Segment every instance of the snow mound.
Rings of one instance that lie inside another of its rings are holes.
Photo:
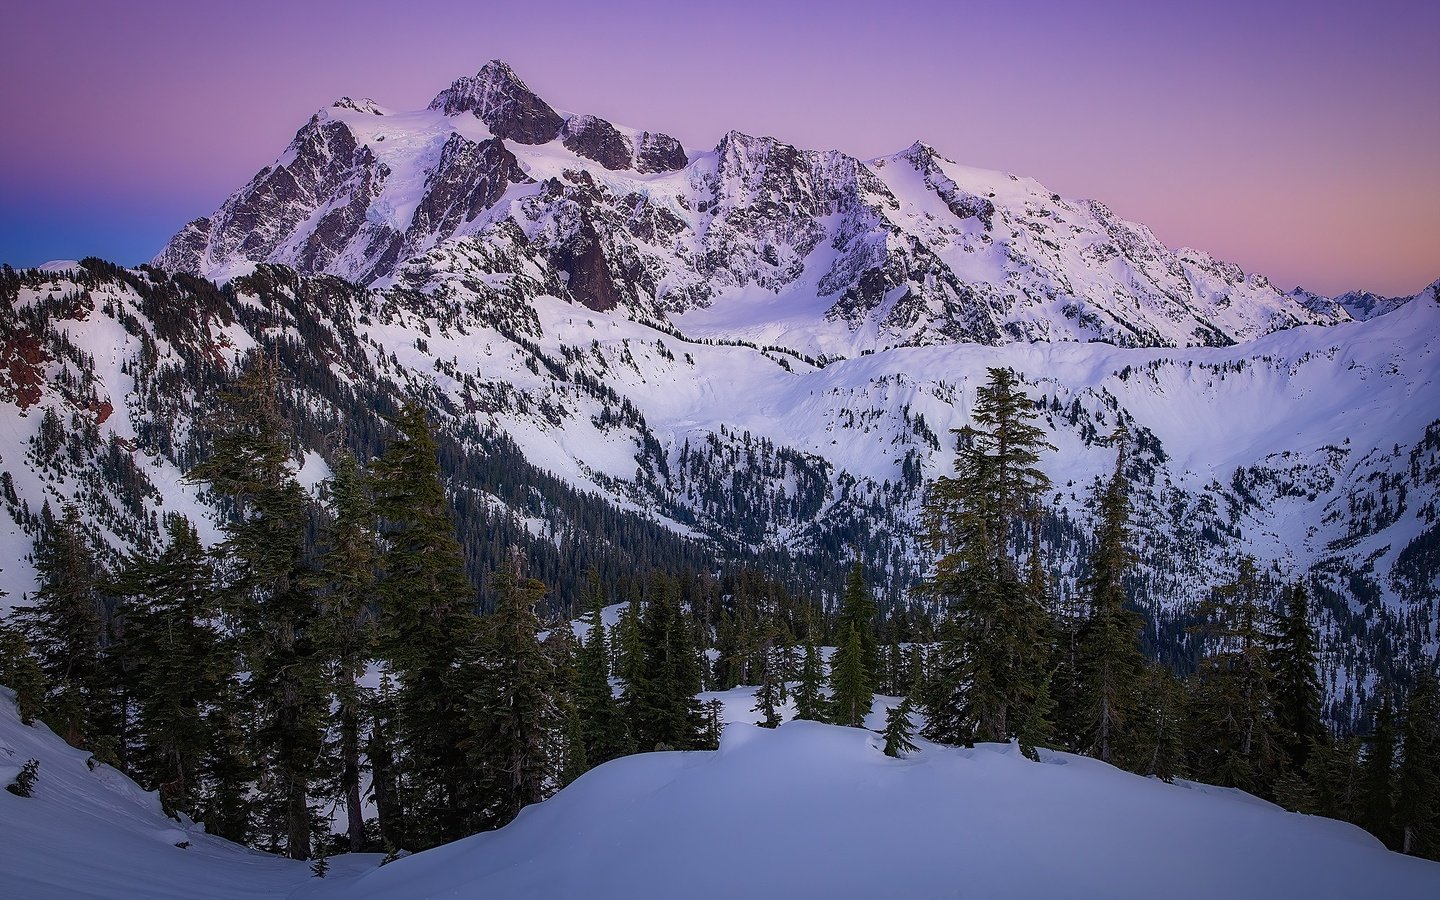
[[[345,883],[330,881],[323,896],[374,898],[487,896],[512,898],[755,897],[1264,897],[1440,896],[1440,865],[1390,853],[1366,833],[1344,823],[1293,814],[1238,792],[1141,778],[1085,758],[1055,752],[1034,763],[1006,744],[963,749],[933,747],[902,761],[883,756],[878,737],[860,730],[795,721],[773,731],[739,724],[728,726],[719,752],[657,753],[628,757],[597,768],[545,803],[527,810],[510,826],[404,859]]]

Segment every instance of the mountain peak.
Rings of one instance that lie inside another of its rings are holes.
[[[559,114],[525,84],[507,63],[498,59],[487,62],[476,75],[460,78],[434,98],[428,108],[441,111],[448,117],[469,113],[483,121],[495,136],[525,144],[542,144],[554,139],[565,123]]]

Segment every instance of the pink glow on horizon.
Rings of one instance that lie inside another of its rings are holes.
[[[1404,2],[1223,2],[1174,10],[1169,4],[843,2],[811,5],[750,0],[702,6],[644,0],[591,4],[253,2],[244,4],[50,0],[11,6],[0,34],[0,122],[0,260],[21,264],[92,253],[131,262],[149,257],[184,221],[207,212],[274,158],[312,112],[340,95],[369,96],[391,108],[419,108],[449,82],[493,57],[504,58],[551,105],[677,136],[691,152],[710,148],[730,128],[866,157],[895,152],[920,137],[959,162],[1033,176],[1063,195],[1098,198],[1127,218],[1147,223],[1168,245],[1197,247],[1287,286],[1298,284],[1330,294],[1361,287],[1387,294],[1411,294],[1440,275],[1440,4]]]

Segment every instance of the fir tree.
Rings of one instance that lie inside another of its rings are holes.
[[[633,653],[632,671],[622,695],[622,702],[637,749],[643,752],[658,749],[696,749],[703,740],[704,720],[695,697],[700,688],[700,661],[679,604],[678,593],[674,580],[658,572],[653,574],[640,625],[640,645]]]
[[[538,641],[539,621],[534,610],[548,590],[542,581],[523,575],[524,561],[519,551],[513,551],[509,563],[491,574],[491,591],[496,601],[493,613],[485,618],[478,652],[468,664],[478,682],[468,695],[472,735],[468,742],[468,762],[482,778],[475,826],[499,827],[511,821],[524,806],[544,800],[560,769],[554,748],[564,723],[560,708],[551,690],[555,677],[554,666]]]
[[[251,355],[234,389],[224,394],[213,422],[214,434],[211,457],[187,473],[188,480],[203,482],[228,505],[232,513],[221,550],[228,576],[224,602],[239,626],[241,651],[250,674],[245,691],[256,712],[256,758],[263,763],[260,791],[268,819],[277,822],[287,854],[296,859],[309,858],[312,828],[310,792],[322,746],[325,709],[320,663],[314,647],[316,606],[303,560],[309,518],[305,493],[295,478],[292,442],[280,405],[281,385],[274,365],[264,354]]]
[[[919,749],[912,739],[913,726],[910,720],[911,710],[911,700],[906,696],[900,703],[886,711],[886,723],[882,733],[885,741],[884,752],[888,757],[901,758]]]
[[[863,727],[873,701],[873,693],[870,688],[869,675],[864,668],[863,648],[858,630],[852,623],[845,635],[843,643],[836,651],[832,659],[830,678],[832,696],[830,721],[835,724],[853,727]]]
[[[12,617],[26,638],[50,690],[43,702],[48,724],[73,746],[89,748],[108,733],[110,677],[101,655],[104,631],[100,583],[103,577],[80,522],[78,508],[67,504],[62,521],[51,522],[35,545],[35,564],[39,585],[30,605],[16,607]]]
[[[1394,820],[1398,832],[1401,852],[1431,859],[1440,859],[1440,688],[1430,667],[1426,665],[1418,674],[1415,685],[1403,708],[1401,731],[1401,757],[1396,774]]]
[[[573,629],[568,621],[561,621],[551,628],[541,646],[548,660],[552,674],[548,688],[555,709],[553,766],[558,786],[563,787],[571,783],[592,766],[587,757],[584,729],[577,701],[578,683],[577,652]]]
[[[1129,770],[1170,782],[1183,773],[1188,721],[1184,686],[1164,664],[1152,660],[1144,669],[1139,686],[1128,758],[1122,761]]]
[[[823,666],[819,653],[812,640],[807,638],[804,648],[804,655],[798,683],[793,696],[795,707],[795,718],[801,720],[826,721],[824,698],[821,693],[821,685],[823,678]]]
[[[989,369],[989,382],[978,390],[973,417],[977,427],[961,428],[955,476],[938,478],[927,497],[924,515],[929,542],[939,556],[934,575],[922,589],[949,610],[932,663],[933,675],[926,690],[927,736],[934,740],[968,744],[978,740],[1003,741],[1018,737],[1027,748],[1047,738],[1048,667],[1053,641],[1049,617],[1032,571],[1022,574],[1013,538],[1018,534],[1032,534],[1049,480],[1036,466],[1041,449],[1051,448],[1033,421],[1035,409],[1018,387],[1018,377],[1009,369]],[[1038,548],[1032,548],[1032,566],[1038,569]]]
[[[1213,590],[1198,612],[1205,624],[1196,630],[1208,638],[1210,649],[1197,668],[1192,695],[1193,757],[1196,776],[1211,783],[1233,786],[1265,796],[1283,768],[1284,757],[1272,694],[1273,682],[1269,666],[1267,619],[1263,586],[1254,558],[1241,558],[1235,579]]]
[[[1127,608],[1124,581],[1133,566],[1133,556],[1129,548],[1129,488],[1125,473],[1128,435],[1122,428],[1111,439],[1117,446],[1116,466],[1099,502],[1099,522],[1088,574],[1079,586],[1089,601],[1089,614],[1078,633],[1078,641],[1083,745],[1090,754],[1105,762],[1115,762],[1128,748],[1138,685],[1145,662],[1138,643],[1142,624],[1139,615]]]
[[[614,696],[609,679],[609,651],[606,644],[606,632],[602,616],[604,601],[598,575],[592,567],[587,575],[586,600],[590,613],[589,625],[584,641],[577,654],[574,706],[578,716],[588,765],[594,766],[630,753],[630,744],[625,722]]]
[[[1330,738],[1321,718],[1322,693],[1318,673],[1318,657],[1314,633],[1309,620],[1309,594],[1301,583],[1285,587],[1282,600],[1283,611],[1271,654],[1270,666],[1274,680],[1274,703],[1280,743],[1293,769],[1303,771],[1312,745]]]
[[[848,573],[839,611],[835,623],[835,634],[843,638],[853,626],[859,636],[862,666],[871,679],[870,686],[873,692],[880,669],[880,661],[874,628],[877,608],[865,581],[863,566],[857,557]]]
[[[32,725],[37,717],[43,715],[43,702],[47,692],[46,679],[40,663],[31,649],[22,629],[0,617],[0,683],[8,686],[15,691],[19,716],[22,724]]]
[[[751,711],[759,713],[762,717],[756,724],[766,728],[777,728],[781,722],[779,707],[782,701],[777,685],[779,678],[771,661],[770,653],[766,652],[763,657],[764,661],[760,675],[760,684],[756,694],[756,701]]]
[[[1389,693],[1384,693],[1377,709],[1372,733],[1365,739],[1365,753],[1361,766],[1359,793],[1360,797],[1357,823],[1391,849],[1398,849],[1400,845],[1395,830],[1395,758],[1396,738],[1393,707]]]
[[[376,649],[371,607],[376,583],[378,549],[372,500],[368,485],[353,455],[346,451],[337,455],[329,488],[332,512],[322,528],[319,585],[321,593],[317,643],[321,649],[326,677],[334,701],[331,723],[337,738],[339,758],[338,793],[346,804],[348,841],[351,852],[363,851],[365,840],[361,790],[361,744],[367,692],[358,683]]]
[[[153,561],[138,553],[130,557],[115,581],[127,625],[123,650],[133,666],[132,678],[136,686],[138,728],[141,746],[131,770],[157,788],[167,810],[197,814],[206,758],[219,744],[208,713],[232,685],[236,674],[233,653],[215,623],[217,616],[215,573],[191,522],[177,513],[166,518],[168,544]]]
[[[397,774],[403,771],[405,784],[394,799],[402,804],[403,823],[394,823],[389,831],[418,850],[465,835],[480,777],[467,762],[462,748],[468,687],[458,682],[461,656],[474,648],[479,620],[474,611],[476,593],[465,572],[462,550],[454,535],[450,506],[440,476],[436,445],[422,406],[413,402],[404,406],[392,423],[397,433],[371,471],[375,508],[383,530],[382,577],[377,588],[381,611],[377,636],[378,652],[398,681],[394,698],[395,715],[391,737]]]

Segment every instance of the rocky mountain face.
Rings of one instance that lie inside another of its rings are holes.
[[[1249,553],[1280,577],[1308,577],[1318,600],[1327,692],[1338,721],[1362,714],[1375,673],[1398,671],[1440,643],[1440,394],[1435,385],[1440,319],[1436,284],[1412,299],[1288,292],[1196,250],[1172,250],[1097,202],[1064,199],[1030,179],[963,167],[922,143],[870,161],[729,131],[712,151],[690,155],[670,136],[553,109],[498,61],[442,91],[428,109],[402,113],[349,97],[314,115],[283,154],[210,216],[188,224],[148,267],[130,271],[94,260],[72,270],[9,272],[0,284],[0,549],[11,561],[0,582],[16,600],[34,585],[27,554],[46,507],[77,497],[98,542],[119,552],[159,541],[162,513],[180,508],[212,530],[218,511],[179,475],[206,452],[209,405],[245,353],[260,348],[281,361],[295,386],[285,402],[298,431],[297,467],[307,484],[319,484],[340,442],[365,458],[379,451],[386,414],[405,398],[420,398],[437,424],[462,539],[477,579],[510,544],[523,546],[563,607],[593,563],[613,582],[637,572],[754,564],[809,590],[831,591],[850,554],[861,556],[890,602],[901,602],[929,562],[914,527],[927,482],[953,468],[954,440],[991,365],[1016,369],[1056,450],[1041,461],[1056,486],[1042,537],[1059,604],[1073,603],[1086,558],[1093,493],[1114,459],[1102,438],[1123,423],[1135,437],[1131,462],[1139,568],[1131,592],[1150,617],[1149,650],[1184,667],[1194,646],[1185,629],[1197,600]]]
[[[558,610],[573,597],[592,563],[609,574],[755,564],[808,590],[834,590],[842,561],[858,552],[891,602],[903,601],[929,562],[914,525],[927,483],[954,465],[953,429],[964,425],[988,366],[1010,366],[1020,373],[1055,451],[1040,461],[1055,484],[1043,538],[1059,604],[1072,603],[1088,550],[1092,498],[1114,459],[1103,438],[1122,422],[1135,437],[1131,461],[1139,571],[1130,589],[1150,616],[1149,649],[1183,666],[1193,649],[1185,631],[1193,605],[1247,553],[1282,577],[1308,576],[1318,599],[1327,689],[1337,719],[1354,718],[1370,700],[1370,679],[1435,649],[1440,597],[1440,415],[1433,360],[1440,349],[1440,283],[1387,314],[1331,327],[1300,327],[1224,348],[1127,348],[1101,343],[934,344],[821,361],[777,346],[687,335],[663,324],[635,321],[634,296],[619,289],[608,310],[566,294],[566,283],[533,263],[534,245],[514,223],[500,223],[490,240],[448,242],[405,264],[396,283],[379,289],[266,264],[223,285],[157,269],[124,270],[93,260],[74,270],[9,272],[0,283],[0,549],[10,561],[0,578],[14,603],[34,587],[29,545],[49,512],[78,501],[97,542],[116,553],[155,546],[166,511],[185,511],[213,538],[219,513],[181,474],[207,452],[212,405],[245,353],[257,348],[277,358],[293,382],[284,402],[298,433],[297,472],[314,489],[340,445],[371,457],[384,441],[383,417],[405,398],[421,398],[437,425],[462,539],[477,579],[508,545],[526,547]],[[586,269],[580,254],[568,262],[572,285]],[[607,246],[602,223],[592,223],[591,246]],[[479,290],[466,272],[490,270]]]
[[[494,61],[440,92],[425,111],[397,112],[346,97],[311,117],[283,154],[211,215],[188,224],[154,260],[162,268],[226,279],[266,261],[379,286],[414,282],[414,272],[449,267],[482,294],[491,280],[526,276],[582,303],[699,334],[780,344],[814,356],[850,355],[887,346],[1097,340],[1124,346],[1221,346],[1301,324],[1333,324],[1353,317],[1347,304],[1281,292],[1265,279],[1196,251],[1166,249],[1145,226],[1123,221],[1098,202],[1064,199],[1033,180],[960,166],[921,142],[891,157],[862,161],[838,151],[802,150],[776,139],[728,132],[713,150],[692,155],[664,133],[626,128],[594,116],[561,114],[540,98],[503,62]]]

